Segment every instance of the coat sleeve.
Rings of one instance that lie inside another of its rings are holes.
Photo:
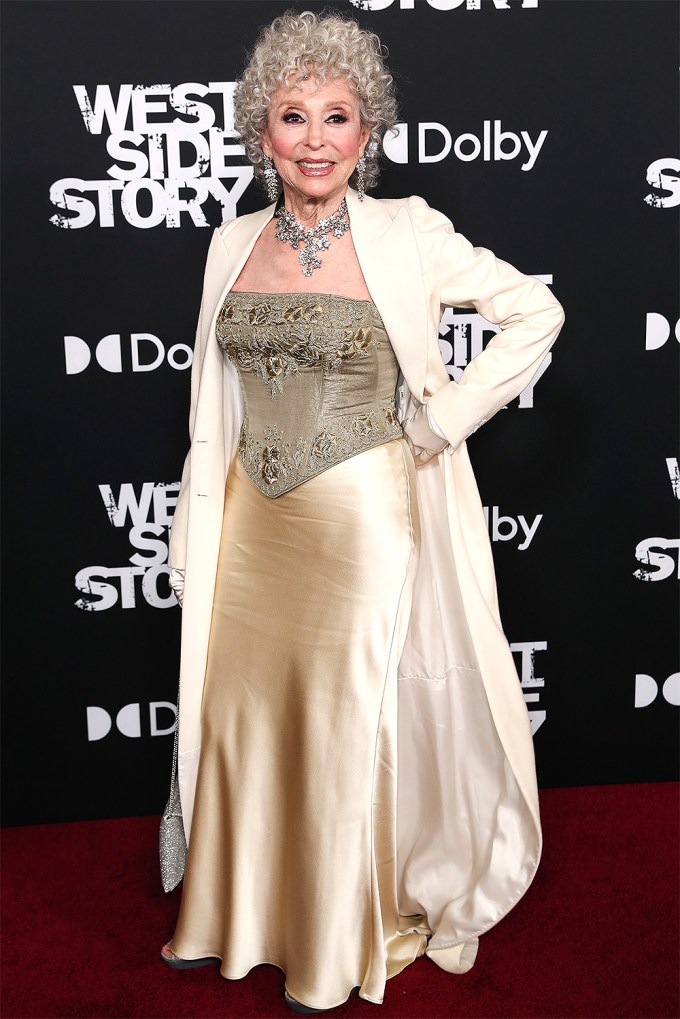
[[[220,229],[215,229],[208,252],[204,274],[203,290],[195,341],[191,374],[189,426],[190,439],[193,444],[196,415],[204,358],[209,338],[209,331],[214,309],[214,281],[223,281],[226,273],[226,252]],[[190,445],[184,464],[181,481],[180,491],[174,513],[170,536],[168,562],[169,568],[184,569],[186,562],[186,549],[188,526],[192,450]]]
[[[473,308],[487,320],[502,327],[485,349],[467,365],[459,381],[452,381],[431,395],[427,405],[433,420],[454,448],[522,391],[530,383],[559,332],[564,320],[563,308],[545,285],[497,258],[487,249],[473,247],[442,214],[433,210],[420,198],[411,198],[410,203],[412,219],[421,250],[423,274],[426,285],[438,291],[441,306]]]

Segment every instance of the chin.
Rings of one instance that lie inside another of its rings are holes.
[[[337,194],[338,195],[344,194],[348,183],[348,180],[333,180],[332,176],[321,179],[319,178],[312,179],[305,177],[298,183],[297,190],[305,197],[322,200],[330,198]]]

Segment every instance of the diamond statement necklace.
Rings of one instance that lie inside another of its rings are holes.
[[[299,250],[299,260],[303,274],[307,277],[311,277],[315,269],[321,266],[319,251],[330,249],[329,233],[339,239],[350,229],[346,200],[344,198],[337,211],[332,215],[322,220],[313,228],[305,229],[282,204],[276,211],[275,216],[279,221],[275,237],[285,243],[289,243],[295,250]],[[305,248],[300,248],[301,243],[305,244]]]

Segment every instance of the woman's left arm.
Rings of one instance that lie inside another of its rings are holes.
[[[459,381],[452,381],[430,396],[427,407],[432,420],[454,448],[522,391],[531,381],[559,332],[564,320],[563,308],[544,284],[520,272],[485,248],[475,248],[455,230],[447,218],[429,207],[422,199],[410,199],[412,219],[420,246],[424,281],[428,290],[433,286],[438,291],[441,306],[472,307],[488,321],[500,325],[501,330],[465,368]]]

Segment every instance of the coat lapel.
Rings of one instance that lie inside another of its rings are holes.
[[[428,347],[427,338],[428,306],[427,297],[423,283],[420,259],[411,221],[406,204],[386,203],[367,197],[360,203],[354,191],[350,190],[347,196],[353,242],[368,289],[380,313],[402,371],[411,392],[422,402],[426,375]],[[391,211],[396,205],[398,210],[395,216]]]

